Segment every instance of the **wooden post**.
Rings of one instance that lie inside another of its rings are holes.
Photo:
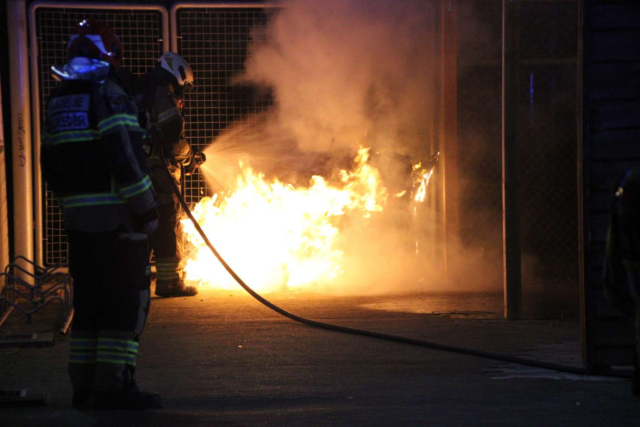
[[[503,38],[502,61],[502,183],[503,205],[503,242],[504,264],[504,315],[506,319],[514,320],[522,318],[521,240],[519,194],[519,165],[518,108],[518,2],[511,0],[503,0]]]
[[[459,190],[458,161],[457,122],[457,0],[442,0],[441,10],[442,28],[441,40],[442,44],[441,95],[442,132],[441,136],[442,146],[442,161],[444,168],[444,192],[445,260],[446,282],[451,286],[455,285],[450,269],[454,258],[459,237]]]

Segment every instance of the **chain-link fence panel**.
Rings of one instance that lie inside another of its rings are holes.
[[[502,233],[502,210],[501,119],[501,72],[498,66],[467,66],[460,71],[458,82],[458,131],[461,185],[461,236],[463,243],[474,246],[479,245],[488,248],[497,248],[501,257]]]
[[[248,49],[252,42],[264,37],[264,29],[268,16],[264,8],[228,7],[192,8],[178,8],[174,18],[177,24],[177,51],[192,67],[195,78],[194,89],[185,96],[184,114],[186,122],[185,137],[194,149],[203,150],[208,146],[233,122],[255,116],[267,110],[272,104],[272,97],[261,95],[255,87],[233,83],[233,78],[243,71]],[[200,170],[185,179],[183,192],[188,203],[198,202],[203,196],[212,194],[216,189],[210,188],[201,175]]]
[[[578,1],[558,2],[521,2],[519,13],[519,89],[518,133],[520,144],[520,188],[523,264],[523,286],[564,293],[578,291],[578,268],[577,131],[578,23]]]
[[[502,73],[501,62],[502,28],[501,22],[502,12],[500,0],[459,0],[458,4],[458,95],[457,99],[460,193],[460,240],[467,258],[462,263],[475,259],[478,264],[468,267],[474,270],[482,269],[483,275],[476,275],[476,280],[481,276],[486,282],[482,284],[468,283],[471,289],[478,285],[499,289],[501,285],[503,259],[502,240],[502,182],[501,101]]]
[[[523,288],[576,292],[578,283],[577,120],[577,82],[578,2],[574,1],[519,2],[517,20],[519,57],[518,76],[518,138],[520,146],[519,177]],[[476,253],[481,252],[493,277],[502,280],[502,131],[501,127],[502,67],[501,60],[502,38],[502,0],[458,0],[458,134],[460,169],[460,237],[463,245]]]
[[[168,24],[166,17],[160,10],[128,8],[124,4],[117,9],[93,8],[89,5],[78,4],[78,8],[44,7],[35,9],[35,20],[29,24],[35,26],[37,39],[31,42],[37,43],[37,75],[39,86],[38,98],[41,116],[33,119],[41,122],[46,112],[44,103],[56,84],[50,73],[51,66],[63,64],[66,60],[66,49],[71,34],[78,23],[85,19],[94,18],[106,23],[120,38],[123,44],[124,56],[122,66],[136,75],[141,75],[154,65],[155,61],[168,46],[165,35]],[[62,212],[56,203],[53,193],[47,190],[45,184],[43,194],[43,260],[46,266],[64,262],[67,258],[67,238],[63,228]],[[35,143],[39,144],[39,135],[34,135]]]

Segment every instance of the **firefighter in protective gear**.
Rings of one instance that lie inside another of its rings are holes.
[[[633,385],[633,394],[640,400],[640,167],[626,173],[618,184],[613,201],[607,240],[605,271],[605,292],[610,301],[624,314],[635,322],[636,340],[636,349]]]
[[[73,405],[77,408],[94,407],[100,409],[135,409],[158,408],[163,405],[158,394],[139,391],[133,379],[140,338],[148,313],[150,297],[150,274],[148,236],[157,226],[157,200],[146,164],[142,141],[146,131],[139,126],[137,107],[116,78],[115,71],[122,58],[122,45],[114,32],[99,21],[87,20],[79,24],[68,45],[68,61],[64,66],[51,68],[53,75],[60,82],[48,98],[41,154],[41,164],[44,177],[63,210],[64,226],[69,238],[69,267],[74,283],[74,319],[70,342],[69,372],[73,388]]]
[[[193,73],[189,65],[178,54],[167,52],[158,59],[155,67],[139,79],[136,83],[136,101],[140,110],[146,112],[150,137],[146,146],[147,160],[151,173],[153,184],[159,199],[159,224],[157,229],[150,237],[151,247],[154,251],[157,278],[155,294],[162,297],[191,296],[198,294],[195,286],[186,286],[184,282],[183,260],[184,246],[184,232],[180,221],[183,213],[177,197],[172,190],[171,178],[179,185],[182,171],[186,174],[191,174],[204,160],[204,155],[193,151],[184,136],[184,119],[182,115],[183,97],[185,92],[193,86]],[[161,156],[165,158],[173,178],[169,177],[162,165]]]

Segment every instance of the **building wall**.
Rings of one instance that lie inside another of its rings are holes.
[[[603,264],[611,200],[616,182],[625,170],[640,165],[640,85],[638,80],[640,68],[640,6],[637,1],[631,0],[606,1],[602,0],[584,0],[583,110],[582,187],[583,216],[582,221],[583,266],[582,271],[583,291],[583,328],[585,348],[585,362],[589,367],[593,367],[631,364],[633,355],[633,333],[631,323],[624,318],[607,302],[603,292]]]

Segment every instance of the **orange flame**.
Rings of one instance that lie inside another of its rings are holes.
[[[268,183],[263,174],[254,172],[252,168],[241,164],[242,173],[237,178],[237,188],[234,193],[221,200],[216,197],[202,199],[192,212],[216,248],[234,270],[257,291],[273,291],[285,288],[307,287],[334,280],[344,271],[343,251],[339,246],[340,224],[348,217],[369,218],[373,212],[382,211],[387,199],[387,190],[382,184],[378,170],[367,164],[369,149],[360,149],[355,159],[356,166],[353,171],[341,170],[340,183],[331,184],[319,176],[312,176],[309,188],[295,188],[278,180]],[[236,289],[236,284],[207,248],[189,220],[183,221],[188,238],[196,249],[189,257],[186,267],[186,279],[225,289]]]

